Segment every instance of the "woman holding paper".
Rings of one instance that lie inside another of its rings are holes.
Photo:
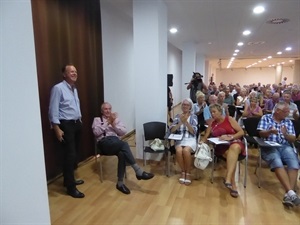
[[[169,132],[173,134],[175,133],[183,136],[181,140],[176,140],[175,143],[176,155],[176,159],[181,169],[181,175],[178,181],[182,184],[189,185],[191,184],[191,173],[190,175],[192,160],[191,152],[195,152],[197,144],[196,138],[197,130],[197,116],[190,112],[192,111],[193,103],[191,99],[187,98],[182,101],[181,106],[182,113],[176,115],[172,124],[169,129]]]
[[[209,106],[213,121],[206,130],[205,134],[201,140],[201,142],[207,142],[208,137],[218,137],[220,141],[229,141],[225,144],[217,144],[215,148],[215,156],[222,156],[226,158],[227,168],[227,173],[224,181],[224,185],[229,189],[232,197],[238,197],[238,193],[235,181],[235,174],[236,166],[238,159],[246,155],[244,143],[241,140],[244,134],[244,132],[235,119],[229,116],[222,115],[222,109],[221,105],[217,104],[213,104]]]

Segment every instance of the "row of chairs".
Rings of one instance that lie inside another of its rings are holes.
[[[143,160],[144,166],[146,165],[146,161],[147,155],[145,154],[162,153],[164,154],[166,159],[165,162],[165,172],[168,177],[170,176],[171,156],[172,152],[174,154],[171,149],[170,143],[169,141],[165,139],[166,129],[167,129],[166,124],[166,123],[154,121],[155,122],[150,122],[143,124],[144,131],[143,140]],[[155,139],[156,138],[158,138],[165,141],[165,149],[156,151],[152,150],[150,146],[149,145],[149,141],[151,141]],[[102,158],[106,156],[104,156],[97,153],[97,145],[95,145],[95,157],[96,165],[99,164],[100,179],[102,183],[103,181],[103,171]],[[247,169],[248,154],[246,154],[245,162],[244,165],[245,165],[244,172],[244,187],[246,187]],[[217,158],[214,157],[211,170],[211,178],[210,176],[211,183],[213,183],[214,173],[216,161]],[[238,170],[240,174],[240,160],[238,164]],[[245,145],[247,149],[247,141],[248,140],[244,139]],[[212,155],[214,155],[214,147],[212,150]],[[198,176],[198,170],[197,172],[197,178]],[[126,177],[126,172],[125,174],[125,179]]]

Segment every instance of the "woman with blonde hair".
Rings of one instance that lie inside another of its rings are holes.
[[[244,111],[242,115],[244,117],[259,117],[263,116],[263,112],[261,107],[259,106],[258,102],[258,98],[256,97],[251,97],[249,101],[250,101],[250,105],[246,104],[245,107]]]
[[[227,172],[224,181],[224,186],[230,190],[230,195],[235,198],[239,196],[237,189],[235,181],[235,174],[236,166],[238,159],[246,156],[245,146],[241,139],[243,138],[244,132],[237,122],[233,117],[229,116],[224,116],[222,113],[222,109],[221,105],[217,104],[213,104],[209,106],[213,121],[206,130],[206,132],[200,142],[207,142],[207,140],[210,136],[217,137],[221,140],[228,141],[230,144],[222,144],[216,145],[215,150],[215,155],[226,158]]]
[[[176,115],[172,124],[169,129],[170,133],[182,134],[183,136],[181,140],[175,141],[176,159],[181,169],[181,175],[178,181],[182,184],[189,185],[191,184],[191,173],[190,175],[191,170],[192,158],[191,153],[196,150],[197,143],[196,139],[197,129],[197,116],[194,114],[192,112],[193,103],[191,99],[187,98],[182,101],[181,106],[182,113]]]

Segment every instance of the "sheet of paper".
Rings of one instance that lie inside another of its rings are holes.
[[[214,137],[216,138],[208,138],[209,141],[213,143],[218,145],[219,144],[230,144],[228,143],[230,142],[226,141],[219,140],[219,137]]]
[[[183,136],[183,134],[170,134],[168,138],[168,139],[177,140],[182,140]]]
[[[281,145],[275,142],[271,141],[266,141],[264,142],[272,146],[281,146]]]

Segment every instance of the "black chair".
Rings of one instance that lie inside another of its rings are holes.
[[[297,138],[299,137],[300,133],[300,120],[292,120],[294,126],[296,137]],[[300,144],[300,140],[296,140],[294,144],[295,146],[298,150],[299,153]]]
[[[257,127],[259,122],[261,118],[259,117],[251,117],[247,118],[244,118],[243,121],[244,128],[246,132],[246,133],[245,137],[248,143],[251,144],[257,145],[257,141],[253,138],[255,137],[259,137],[259,132],[258,134]]]
[[[169,148],[166,147],[167,145],[167,140],[165,139],[166,131],[166,127],[167,129],[166,123],[154,121],[152,122],[148,122],[143,124],[144,133],[143,138],[143,157],[144,167],[146,164],[146,154],[148,153],[153,154],[164,153],[166,156],[166,175],[169,176],[170,174],[170,158],[171,152],[170,154]],[[159,150],[155,151],[151,149],[150,144],[155,138],[157,138],[163,141],[165,145],[165,150]]]
[[[244,183],[244,188],[246,188],[247,180],[247,175],[248,157],[248,147],[247,140],[244,136],[243,139],[243,140],[245,147],[246,156],[244,157],[239,157],[238,160],[238,171],[240,176],[240,173],[241,161],[245,160],[244,165],[244,180],[243,185]],[[214,175],[215,165],[218,158],[215,154],[215,148],[217,144],[210,142],[212,145],[212,156],[213,156],[211,172],[211,178],[210,176],[211,183],[213,183]],[[225,158],[222,159],[226,160]]]
[[[297,100],[293,102],[297,105],[297,106],[299,113],[300,111],[300,100]]]
[[[228,105],[228,107],[229,115],[234,118],[236,118],[236,107],[233,105]]]

